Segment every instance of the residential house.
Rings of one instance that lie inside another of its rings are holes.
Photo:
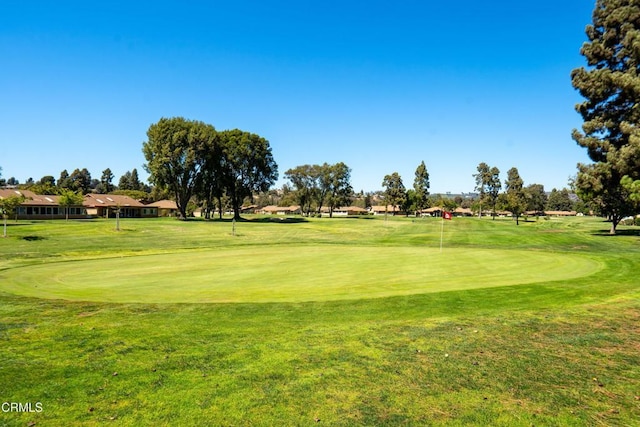
[[[123,195],[97,194],[89,193],[84,196],[85,198],[83,203],[89,215],[100,217],[115,217],[118,209],[120,212],[120,217],[129,218],[149,218],[158,216],[158,208],[154,207],[149,207],[134,199],[128,196]]]
[[[347,207],[337,207],[333,209],[333,216],[346,216],[365,215],[369,215],[369,210],[355,206],[349,206]],[[330,207],[321,207],[321,214],[324,216],[329,216],[330,212]]]
[[[576,216],[578,212],[574,211],[546,211],[543,213],[547,216]]]
[[[369,212],[375,215],[403,215],[406,213],[398,206],[386,205],[376,205],[369,208]]]
[[[284,207],[269,205],[271,206],[266,206],[258,210],[259,213],[273,215],[286,215],[301,214],[301,210],[300,206],[295,205]]]
[[[60,196],[54,195],[38,195],[28,190],[0,189],[0,199],[15,196],[22,196],[26,199],[17,209],[17,219],[31,219],[35,220],[48,219],[63,219],[67,217],[71,219],[81,219],[88,218],[88,214],[86,208],[82,205],[74,205],[67,207],[60,206],[59,201]]]
[[[172,200],[162,200],[146,205],[147,208],[157,208],[157,216],[162,217],[176,217],[178,214],[178,210],[176,202]]]

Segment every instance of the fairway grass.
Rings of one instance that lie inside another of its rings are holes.
[[[449,426],[635,426],[640,418],[640,242],[638,228],[621,226],[619,236],[608,236],[608,224],[593,218],[553,219],[516,223],[507,219],[455,219],[444,224],[443,253],[439,251],[441,220],[401,218],[289,220],[259,217],[235,223],[235,236],[230,221],[122,220],[119,233],[112,220],[9,223],[7,239],[0,239],[0,402],[41,404],[42,412],[0,412],[0,426],[191,426],[214,425],[296,426],[300,425],[371,426],[420,425]]]
[[[286,245],[200,250],[150,255],[86,259],[73,262],[49,263],[12,269],[1,274],[0,291],[26,296],[84,301],[132,303],[292,302],[358,299],[514,285],[569,279],[591,275],[602,268],[602,263],[586,256],[532,251],[452,248],[441,254],[437,249],[420,247],[349,246],[324,244],[319,246]]]

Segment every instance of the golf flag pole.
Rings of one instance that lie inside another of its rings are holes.
[[[440,253],[442,253],[443,241],[444,222],[445,218],[447,220],[451,220],[452,218],[452,214],[449,212],[444,211],[442,212],[441,229],[441,234],[440,249]]]

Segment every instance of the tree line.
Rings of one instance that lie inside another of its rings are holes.
[[[332,165],[325,163],[321,165],[302,165],[285,171],[285,177],[292,183],[296,200],[300,206],[302,212],[309,216],[313,207],[316,213],[320,214],[322,207],[326,206],[329,210],[329,216],[332,217],[335,208],[350,204],[353,191],[350,181],[351,169],[345,164],[341,162]]]
[[[578,163],[577,174],[571,185],[582,201],[611,221],[610,233],[615,234],[617,226],[624,217],[637,213],[640,208],[640,109],[637,104],[640,97],[640,4],[635,0],[596,0],[591,23],[585,27],[587,39],[580,50],[587,64],[571,71],[571,84],[585,100],[574,107],[583,119],[581,130],[574,129],[571,136],[577,144],[585,148],[592,163]],[[237,218],[243,197],[268,190],[277,177],[277,166],[272,157],[268,142],[259,136],[238,130],[218,132],[210,125],[178,118],[161,120],[149,128],[147,141],[143,146],[151,182],[160,189],[170,191],[175,199],[182,217],[186,216],[186,205],[193,195],[203,203],[207,213],[215,200],[221,208],[223,197],[230,200]],[[535,184],[525,188],[516,168],[508,170],[504,193],[497,168],[481,163],[476,174],[476,188],[480,193],[479,204],[490,207],[494,216],[499,205],[513,212],[516,218],[541,199],[541,189]],[[302,167],[291,169],[288,175],[300,203],[309,214],[312,203],[317,207],[334,205],[331,197],[345,199],[339,184],[334,187],[340,190],[330,197],[319,167],[311,165],[308,170]],[[403,206],[418,210],[425,203],[424,185],[414,186],[412,194],[406,190],[399,175],[394,173],[383,177],[385,199],[393,206]],[[109,175],[104,173],[99,183],[91,179],[85,168],[69,174],[64,170],[54,188],[53,177],[45,177],[37,184],[52,189],[64,187],[84,193],[93,184],[102,191],[109,190]],[[16,185],[18,181],[11,177],[6,184]],[[134,179],[131,175],[125,181]]]
[[[85,168],[80,169],[76,168],[70,175],[66,168],[60,174],[58,179],[51,175],[46,175],[36,182],[31,177],[24,183],[20,184],[18,180],[12,177],[5,181],[0,182],[0,185],[7,185],[32,191],[37,194],[59,195],[68,190],[83,195],[91,192],[103,194],[108,194],[116,192],[133,194],[137,198],[144,199],[152,190],[149,186],[140,181],[138,174],[137,169],[135,168],[121,176],[117,186],[113,183],[114,175],[109,167],[103,171],[100,179],[92,178],[91,173]]]

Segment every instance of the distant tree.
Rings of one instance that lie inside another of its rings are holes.
[[[415,171],[415,176],[413,185],[413,189],[415,193],[414,198],[414,202],[413,204],[417,212],[422,210],[428,207],[428,200],[430,184],[429,179],[429,175],[426,166],[423,160]]]
[[[2,214],[4,221],[3,233],[3,237],[7,237],[7,220],[11,215],[15,213],[17,208],[24,202],[25,198],[23,195],[14,195],[4,198],[0,198],[0,214]]]
[[[274,161],[269,143],[266,139],[255,134],[236,129],[219,133],[224,157],[223,178],[226,193],[230,198],[234,213],[234,219],[240,219],[240,208],[245,197],[250,197],[255,192],[266,191],[274,184],[278,176],[277,165]]]
[[[458,206],[459,205],[457,201],[448,197],[441,199],[441,205],[444,210],[448,212],[453,212]]]
[[[372,207],[370,206],[373,206],[372,200],[373,194],[370,192],[366,192],[364,198],[364,208],[367,209]]]
[[[53,195],[58,194],[58,189],[55,184],[56,184],[55,177],[48,175],[43,177],[38,181],[33,184],[33,185],[28,189],[36,194],[47,195]]]
[[[342,162],[332,165],[328,165],[326,175],[328,184],[327,191],[327,204],[329,208],[329,213],[331,218],[335,208],[344,206],[349,204],[353,190],[350,181],[350,176],[351,170],[347,165]]]
[[[69,207],[75,205],[81,205],[84,199],[81,192],[75,192],[71,190],[67,189],[63,189],[60,194],[58,201],[59,205],[65,208],[65,215],[66,221],[68,221],[69,213]]]
[[[478,165],[477,169],[478,173],[473,175],[475,179],[476,185],[475,189],[480,193],[479,204],[479,216],[481,216],[482,210],[482,205],[485,200],[492,210],[492,218],[495,220],[497,199],[501,189],[501,184],[499,176],[500,170],[496,167],[491,167],[483,162]]]
[[[197,187],[201,178],[200,173],[206,161],[205,153],[216,140],[217,134],[213,126],[197,121],[190,121],[180,117],[174,118],[163,118],[157,123],[151,125],[147,132],[148,140],[143,143],[143,151],[146,161],[145,168],[150,174],[149,181],[156,186],[167,187],[174,196],[181,220],[187,218],[187,206]]]
[[[500,192],[501,188],[501,184],[499,176],[500,170],[496,167],[492,167],[490,170],[490,174],[487,189],[487,195],[490,205],[492,209],[492,216],[495,220],[496,212],[496,207],[498,196]]]
[[[531,184],[524,188],[527,201],[527,206],[526,210],[533,211],[538,213],[542,213],[545,209],[547,201],[547,196],[544,189],[544,186],[540,184]]]
[[[559,191],[554,188],[551,192],[548,197],[546,208],[551,211],[569,211],[573,210],[573,203],[570,197],[569,189],[564,188]]]
[[[408,217],[410,212],[413,212],[418,217],[420,209],[418,207],[418,198],[415,190],[412,188],[406,190],[404,204],[403,202],[402,210],[404,210],[406,216]]]
[[[69,178],[71,183],[69,188],[74,191],[78,191],[83,194],[87,194],[91,188],[91,175],[87,169],[83,168],[82,170],[76,169],[72,172]]]
[[[40,184],[44,186],[48,186],[53,187],[56,185],[56,182],[54,177],[50,175],[45,175],[47,176],[43,176],[38,182]]]
[[[11,186],[15,186],[19,185],[19,180],[18,180],[14,177],[10,177],[6,182],[7,185]]]
[[[120,178],[118,184],[118,189],[121,190],[134,190],[131,186],[131,171],[126,171]]]
[[[267,205],[290,206],[298,203],[298,196],[296,191],[287,184],[283,184],[279,193],[279,197],[272,198],[272,203],[268,203]],[[304,206],[301,206],[301,212],[304,212]]]
[[[383,178],[382,186],[384,187],[385,202],[392,205],[392,214],[395,215],[396,210],[396,206],[401,206],[404,204],[406,197],[405,188],[400,175],[396,172],[391,173],[393,174],[387,175]]]
[[[295,194],[296,200],[300,206],[303,213],[310,214],[312,203],[315,198],[315,194],[318,190],[315,169],[314,165],[302,165],[288,170],[284,173],[285,178],[289,180],[293,186],[293,190]]]
[[[574,69],[571,74],[572,84],[586,100],[576,105],[576,109],[583,119],[582,131],[574,130],[572,136],[579,146],[586,148],[592,164],[579,164],[575,185],[577,194],[585,201],[596,205],[611,221],[610,234],[615,234],[618,223],[626,216],[635,213],[635,204],[628,191],[622,184],[623,177],[628,176],[633,180],[640,179],[640,110],[637,105],[640,94],[640,75],[639,71],[640,57],[640,5],[637,0],[597,0],[593,15],[593,23],[586,27],[588,42],[584,43],[580,52],[585,58],[588,66]]]
[[[6,182],[3,178],[2,180],[2,167],[0,167],[0,187],[5,186]]]
[[[527,205],[527,200],[525,192],[523,188],[523,181],[519,174],[517,168],[513,167],[507,173],[507,180],[505,181],[506,193],[506,209],[510,211],[516,220],[516,224],[519,225],[519,217],[525,212]]]
[[[115,186],[113,184],[114,175],[110,168],[106,168],[102,173],[99,184],[96,187],[97,192],[101,194],[107,194],[115,190]]]
[[[71,188],[72,183],[70,179],[69,175],[66,169],[60,173],[60,176],[56,184],[59,189],[66,188]]]
[[[138,172],[136,168],[133,168],[131,172],[129,186],[131,190],[142,190],[143,186],[139,179]]]

